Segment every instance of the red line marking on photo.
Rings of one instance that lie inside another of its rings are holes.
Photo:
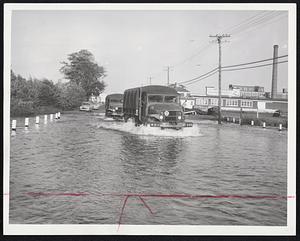
[[[119,218],[117,231],[119,231],[121,225],[125,210],[126,205],[130,197],[138,197],[143,204],[148,210],[152,214],[154,214],[151,208],[146,202],[144,198],[146,197],[151,198],[178,198],[201,199],[256,199],[254,200],[261,199],[259,200],[266,199],[272,199],[276,200],[281,199],[294,199],[297,197],[291,195],[287,196],[277,195],[201,195],[179,194],[134,194],[130,193],[126,194],[90,193],[83,192],[73,193],[53,193],[47,192],[49,193],[43,192],[27,192],[26,194],[34,197],[45,196],[86,196],[90,195],[99,196],[105,196],[124,197],[124,199]]]

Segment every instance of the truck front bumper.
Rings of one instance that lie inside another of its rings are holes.
[[[181,129],[185,127],[192,127],[193,125],[193,123],[191,122],[163,122],[159,123],[153,122],[154,123],[149,123],[150,127],[157,127],[173,129]]]

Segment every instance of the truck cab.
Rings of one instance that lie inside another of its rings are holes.
[[[116,119],[123,118],[123,94],[110,94],[112,95],[107,95],[105,101],[105,116],[107,117],[111,117]]]

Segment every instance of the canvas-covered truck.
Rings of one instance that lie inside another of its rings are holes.
[[[109,94],[111,95],[107,95],[105,101],[105,116],[107,117],[111,117],[115,119],[119,119],[123,118],[123,94]]]
[[[125,90],[124,94],[123,103],[123,108],[124,118],[125,122],[130,118],[134,119],[136,125],[143,125],[147,126],[164,128],[181,129],[187,127],[191,127],[193,124],[190,122],[185,122],[184,114],[183,109],[179,101],[179,96],[175,89],[170,87],[157,85],[151,85],[147,86]]]

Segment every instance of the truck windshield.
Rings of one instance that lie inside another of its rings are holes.
[[[148,97],[148,101],[151,102],[163,102],[163,96],[159,95],[149,95]]]
[[[170,103],[176,103],[177,101],[177,97],[175,96],[165,96],[165,102]]]
[[[111,99],[110,102],[118,103],[122,103],[124,101],[121,99]]]

